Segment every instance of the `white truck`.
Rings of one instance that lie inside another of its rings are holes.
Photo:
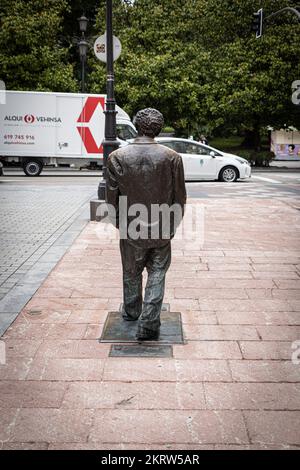
[[[104,112],[106,95],[101,95],[20,91],[6,91],[5,103],[0,105],[0,160],[19,163],[27,176],[38,176],[45,165],[74,164],[78,166],[102,166],[103,160],[103,146],[105,117]],[[136,136],[136,131],[127,113],[117,106],[117,134],[121,142]]]

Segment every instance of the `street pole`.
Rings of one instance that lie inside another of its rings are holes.
[[[107,160],[110,154],[120,146],[117,140],[116,123],[116,116],[117,112],[115,108],[116,104],[114,94],[114,77],[113,54],[113,36],[112,13],[112,0],[106,0],[106,53],[107,75],[106,89],[107,93],[105,115],[105,134],[103,144],[103,175],[102,179],[99,183],[98,190],[98,199],[105,201],[106,199],[106,188],[107,166]]]
[[[85,94],[85,68],[86,62],[87,52],[89,45],[89,44],[85,39],[85,35],[87,28],[88,20],[83,13],[82,15],[79,19],[78,17],[79,27],[80,31],[82,35],[79,42],[78,43],[80,59],[81,59],[81,92]]]
[[[82,63],[82,67],[81,80],[81,92],[84,93],[85,93],[85,60],[84,55],[81,59]]]

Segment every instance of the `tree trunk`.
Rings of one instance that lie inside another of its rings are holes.
[[[253,134],[253,142],[254,150],[258,152],[261,150],[261,143],[260,126],[259,121],[255,121],[254,125]]]
[[[245,137],[243,141],[242,146],[246,148],[253,149],[256,151],[260,151],[261,149],[261,141],[260,130],[260,126],[258,121],[257,120],[254,124],[253,129],[249,130],[249,129],[245,131]]]

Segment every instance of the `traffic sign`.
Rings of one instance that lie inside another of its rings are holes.
[[[97,58],[101,61],[106,63],[106,34],[103,35],[97,38],[94,44],[94,51]],[[120,40],[117,37],[113,36],[113,59],[114,61],[118,59],[121,53],[121,49],[122,49]]]

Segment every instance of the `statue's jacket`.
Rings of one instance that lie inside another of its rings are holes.
[[[128,238],[132,244],[145,248],[157,247],[162,246],[175,235],[175,231],[183,216],[186,199],[186,193],[183,164],[181,156],[174,151],[157,143],[154,139],[144,136],[139,136],[130,144],[111,153],[107,162],[107,203],[114,207],[116,215],[114,223],[122,232],[122,238]],[[130,232],[130,225],[138,216],[142,225],[141,236],[137,238]],[[171,211],[169,219],[162,209],[157,216],[157,207],[171,208],[175,203],[177,216]],[[135,213],[136,204],[142,205],[146,212]],[[182,215],[178,218],[178,206]],[[126,225],[126,236],[124,236],[124,229]],[[126,200],[126,209],[124,212],[124,204]],[[145,229],[148,234],[145,238]]]

